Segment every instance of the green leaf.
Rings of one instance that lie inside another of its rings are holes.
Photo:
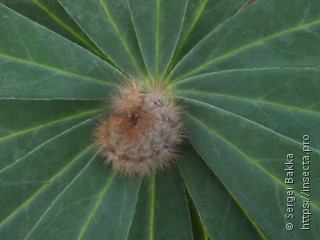
[[[0,198],[0,239],[193,239],[267,239],[317,239],[320,216],[319,139],[319,42],[320,6],[319,1],[260,0],[249,8],[244,0],[209,1],[203,0],[156,1],[66,0],[28,0],[14,1],[0,0],[0,193],[5,197]],[[96,123],[105,111],[101,100],[105,100],[124,76],[169,78],[169,85],[184,108],[184,120],[187,134],[193,148],[188,145],[181,149],[178,165],[143,180],[119,176],[108,166],[104,167],[92,137]],[[303,204],[309,204],[301,190],[305,186],[303,173],[303,135],[309,135],[312,150],[309,154],[310,159],[310,231],[302,231]],[[287,171],[286,158],[289,153],[294,153],[294,219],[286,219],[288,197],[285,182]],[[286,231],[286,224],[290,220],[294,225],[294,231]],[[105,62],[109,56],[114,67]]]
[[[138,239],[142,240],[147,239],[192,239],[192,235],[187,204],[182,182],[179,176],[179,172],[175,166],[171,169],[157,174],[154,173],[150,179],[143,179],[139,194],[138,202],[136,207],[136,211],[130,231],[129,238],[133,240]]]
[[[64,239],[125,239],[128,233],[136,202],[140,181],[139,179],[129,181],[116,175],[110,171],[101,168],[100,163],[96,163],[97,158],[93,158],[87,165],[60,194],[55,199],[52,204],[42,216],[40,220],[27,235],[27,239],[42,239],[46,238],[53,239],[57,238]]]
[[[92,54],[67,40],[20,15],[0,4],[0,14],[1,18],[0,25],[0,61],[1,67],[0,80],[0,98],[39,99],[103,99],[107,96],[107,92],[113,88],[115,82],[119,81],[121,75],[116,69]]]
[[[25,237],[45,211],[50,206],[51,202],[46,200],[59,194],[69,183],[86,163],[90,142],[90,131],[93,121],[89,119],[80,123],[65,131],[39,146],[31,152],[7,167],[1,170],[1,186],[0,184],[1,191],[7,198],[1,198],[1,203],[2,209],[0,217],[0,235],[5,239],[21,239]],[[12,226],[22,226],[16,231],[12,232]],[[71,148],[63,148],[67,143]]]
[[[9,157],[14,158],[11,163],[1,167],[0,174],[0,190],[4,197],[0,199],[1,208],[0,215],[0,236],[4,239],[37,239],[50,238],[75,239],[84,237],[96,239],[105,239],[105,234],[109,235],[111,239],[124,239],[128,232],[133,214],[139,188],[139,178],[128,183],[125,178],[120,178],[103,168],[101,159],[97,159],[92,143],[92,131],[94,120],[91,115],[97,114],[92,107],[93,103],[68,102],[40,102],[12,101],[4,100],[13,106],[2,118],[2,127],[10,134],[1,138],[1,147],[7,146],[6,142],[11,140],[10,149],[17,151],[14,155]],[[16,108],[24,108],[30,110],[29,117],[21,118],[9,126],[10,117],[12,113],[19,112]],[[29,147],[33,149],[23,154],[19,152],[22,140],[26,141],[29,137],[31,142],[21,150],[26,151]],[[20,130],[18,121],[25,120],[31,126],[27,129]],[[1,164],[8,162],[5,151],[1,151]],[[109,222],[107,231],[99,231],[103,222]],[[12,232],[12,226],[20,226],[16,231]],[[85,114],[84,110],[90,106],[91,111]],[[61,119],[64,113],[67,117]],[[117,224],[121,221],[121,227]],[[72,112],[74,116],[69,116]],[[64,104],[64,108],[60,107]]]
[[[17,151],[4,158],[7,154],[1,157],[2,166],[0,172],[0,191],[7,197],[0,199],[1,208],[0,215],[0,236],[4,239],[41,239],[45,238],[82,239],[104,239],[106,234],[112,239],[125,239],[132,219],[139,188],[139,179],[128,182],[126,178],[120,178],[103,168],[101,160],[93,156],[92,137],[93,117],[102,110],[92,108],[97,102],[39,101],[31,101],[3,100],[3,104],[11,106],[10,110],[1,116],[2,132],[5,136],[0,137],[1,148],[8,147]],[[108,224],[108,231],[99,232],[101,222],[111,222],[115,224]],[[12,123],[12,115],[17,112],[26,118],[19,117]],[[25,125],[30,125],[25,129],[21,129],[21,120],[25,121]],[[19,146],[23,146],[22,141],[29,141],[28,145],[20,150]],[[12,226],[21,226],[18,231],[12,232]],[[110,214],[111,209],[116,215]],[[122,221],[121,227],[117,224]],[[90,109],[86,113],[86,108]]]
[[[1,171],[13,164],[23,159],[37,149],[46,144],[50,144],[53,139],[72,127],[73,126],[89,119],[95,118],[95,116],[104,110],[100,107],[99,108],[100,103],[95,101],[90,102],[78,101],[40,101],[0,100],[0,109],[6,109],[2,111],[0,117],[1,126],[0,131],[0,148],[1,156],[0,167]]]
[[[160,1],[160,0],[146,2],[143,0],[129,0],[130,11],[139,43],[144,60],[148,71],[149,77],[161,79],[165,73],[172,57],[177,43],[182,26],[187,3],[187,0],[175,0],[174,4],[169,0]]]
[[[72,17],[88,35],[93,42],[123,71],[129,75],[140,76],[144,76],[144,65],[135,35],[134,29],[132,24],[126,0],[110,1],[112,0],[89,0],[85,1],[79,0],[58,0]]]
[[[307,133],[314,139],[320,138],[320,133],[313,130],[318,128],[320,113],[320,107],[318,97],[320,90],[319,79],[320,69],[303,68],[285,69],[272,68],[272,69],[233,70],[201,75],[180,81],[176,85],[177,93],[182,96],[204,102],[236,114],[251,120],[297,141],[301,141],[301,137]]]
[[[105,170],[102,166],[102,161],[94,155],[91,137],[93,124],[93,118],[88,119],[75,124],[58,134],[58,127],[52,129],[48,126],[52,123],[42,125],[42,132],[47,131],[47,135],[57,135],[45,141],[31,151],[0,170],[0,191],[6,197],[0,199],[1,208],[0,217],[0,236],[4,239],[40,239],[47,238],[80,239],[84,237],[88,239],[104,239],[106,235],[113,239],[124,239],[129,229],[138,193],[140,180],[136,179],[129,182],[124,178],[117,177],[110,171]],[[109,222],[107,231],[98,231],[101,227],[100,222]],[[12,226],[21,226],[16,231],[12,232]],[[36,138],[36,126],[32,132]],[[19,131],[14,135],[19,136]],[[122,222],[120,227],[117,222]],[[113,214],[108,213],[112,210]]]
[[[199,215],[198,211],[195,206],[190,196],[188,195],[187,194],[188,204],[190,215],[193,233],[193,238],[199,240],[209,240],[208,235],[203,223]]]
[[[174,67],[177,62],[188,52],[202,39],[212,30],[214,29],[238,12],[241,7],[247,0],[229,0],[221,1],[199,0],[188,0],[188,4],[183,25],[178,44],[174,57],[170,65],[170,70]]]
[[[36,22],[78,44],[90,50],[99,56],[105,59],[105,57],[93,43],[86,37],[84,33],[69,16],[62,7],[57,0],[0,0],[0,2],[14,10],[19,13]]]
[[[178,165],[187,188],[199,214],[201,219],[205,225],[206,230],[211,240],[212,239],[259,239],[259,235],[250,222],[247,215],[239,207],[236,199],[228,192],[220,181],[204,163],[197,153],[188,145],[182,149],[182,153],[178,163]]]
[[[302,1],[289,2],[273,0],[267,1],[261,0],[256,3],[247,10],[236,15],[214,30],[208,35],[197,45],[176,65],[170,76],[172,81],[178,81],[181,79],[201,74],[231,69],[273,68],[274,67],[281,68],[318,67],[320,60],[320,51],[318,45],[319,40],[320,8],[319,1],[311,1],[307,4]]]
[[[249,120],[196,100],[185,99],[189,113],[187,122],[190,132],[190,140],[200,154],[209,166],[237,200],[244,211],[248,213],[258,227],[263,230],[267,237],[273,239],[301,238],[316,239],[317,229],[312,227],[310,231],[299,231],[302,226],[303,198],[300,192],[303,187],[303,177],[302,160],[304,155],[302,141],[297,142],[275,132]],[[294,187],[294,196],[296,200],[294,204],[295,218],[291,219],[285,219],[287,195],[286,187]],[[287,154],[293,153],[295,158],[294,176],[294,186],[285,184]],[[319,224],[320,218],[320,196],[312,195],[310,202],[313,224]],[[289,220],[295,225],[296,231],[286,231],[285,226]],[[320,165],[313,164],[310,171],[311,176],[320,171]],[[320,155],[319,150],[312,149],[311,159],[318,159]],[[313,184],[312,192],[320,192],[320,185]],[[315,177],[315,182],[320,178]]]

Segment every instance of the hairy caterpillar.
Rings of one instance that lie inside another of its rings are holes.
[[[184,128],[180,116],[181,109],[170,97],[166,96],[164,86],[158,83],[152,83],[147,87],[136,81],[131,82],[127,81],[118,90],[118,95],[113,96],[111,104],[111,113],[108,118],[101,119],[95,131],[94,136],[98,144],[99,151],[105,156],[105,164],[110,165],[114,170],[129,176],[137,175],[142,176],[146,176],[154,169],[162,169],[170,164],[174,160],[176,145],[180,143],[184,138]]]

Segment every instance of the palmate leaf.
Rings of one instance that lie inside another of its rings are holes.
[[[197,208],[200,218],[205,225],[205,228],[209,236],[219,239],[232,239],[236,237],[238,239],[259,239],[259,233],[253,226],[248,218],[234,200],[219,180],[207,166],[203,162],[203,161],[195,151],[190,146],[186,146],[181,155],[179,163],[179,168],[188,190]],[[196,236],[195,239],[199,239]]]
[[[1,7],[0,12],[2,18],[0,24],[1,31],[0,36],[1,40],[0,45],[1,50],[0,55],[1,67],[0,98],[5,99],[10,99],[14,98],[21,99],[103,99],[107,91],[114,88],[114,83],[120,80],[120,73],[114,68],[94,55],[61,37],[17,14],[5,7]]]
[[[183,23],[187,2],[186,0],[176,0],[174,5],[171,1],[159,1],[161,0],[145,2],[144,0],[129,0],[130,11],[139,43],[150,78],[162,79],[167,69],[174,52],[179,36]]]
[[[168,74],[177,62],[204,37],[211,31],[233,15],[236,14],[246,1],[247,0],[229,0],[221,1],[199,0],[188,0],[188,5],[187,7],[182,30],[180,35],[179,42],[170,66],[167,72]],[[223,12],[219,10],[224,9]]]
[[[320,198],[316,193],[320,191],[318,134],[319,110],[318,94],[320,85],[318,78],[320,63],[318,45],[320,6],[319,1],[260,0],[249,8],[243,8],[245,1],[213,1],[209,0],[169,1],[97,1],[39,0],[9,1],[1,0],[8,8],[0,4],[0,193],[0,239],[167,239],[217,239],[318,239],[316,228],[319,223]],[[105,113],[104,102],[124,76],[167,78],[185,109],[184,117],[191,146],[187,144],[179,151],[178,165],[144,179],[122,177],[104,167],[92,139],[92,132],[99,117]],[[311,137],[311,231],[301,231],[302,199],[300,192],[302,186],[302,137],[305,133]],[[285,160],[288,153],[295,153],[295,228],[292,232],[285,229],[286,220]]]
[[[311,238],[317,235],[317,230],[313,229],[307,232],[300,231],[288,232],[283,228],[278,226],[285,226],[285,221],[284,216],[286,209],[285,203],[287,195],[284,182],[286,165],[285,164],[286,157],[288,153],[294,153],[297,162],[295,169],[295,196],[297,200],[295,206],[296,217],[294,221],[295,226],[301,228],[302,201],[305,200],[301,197],[300,190],[302,187],[302,159],[303,155],[302,148],[302,144],[255,123],[251,121],[204,103],[193,100],[186,100],[187,105],[191,114],[188,117],[188,124],[191,130],[190,134],[192,143],[198,150],[209,166],[217,175],[228,188],[231,193],[236,197],[244,211],[248,212],[255,222],[263,230],[265,237],[276,239],[282,239],[291,235],[301,240],[304,236]],[[311,200],[311,210],[314,216],[313,223],[318,225],[319,219],[319,200],[318,196],[313,196]],[[315,177],[319,167],[320,166],[315,163],[310,174],[314,173]],[[314,149],[312,155],[313,159],[317,159],[320,155],[318,150]],[[319,184],[312,187],[316,193],[319,191]],[[214,147],[214,151],[210,150]],[[214,121],[212,116],[215,116]]]
[[[59,3],[58,0],[0,0],[0,2],[14,10],[30,19],[39,23],[49,29],[57,33],[90,50],[97,55],[105,59],[107,58],[99,50],[89,39],[84,33],[69,16],[64,9]]]
[[[176,167],[164,173],[157,175],[154,174],[150,180],[144,180],[142,183],[136,208],[136,214],[135,214],[128,239],[132,240],[139,239],[187,239],[192,239],[192,235],[188,209],[187,206],[187,202],[183,187],[183,183],[180,177]]]
[[[145,71],[142,58],[129,13],[128,5],[126,0],[111,1],[105,0],[90,0],[86,1],[80,0],[58,0],[81,27],[96,44],[121,70],[130,75],[143,75]]]
[[[319,36],[313,33],[319,32],[319,5],[318,1],[309,1],[307,5],[305,2],[297,1],[290,5],[285,1],[258,1],[246,11],[241,12],[209,34],[180,61],[170,75],[171,81],[177,81],[184,78],[207,73],[235,69],[269,68],[312,67],[318,67],[320,55],[318,46]]]

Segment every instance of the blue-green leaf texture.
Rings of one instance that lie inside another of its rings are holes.
[[[275,0],[240,1],[186,0],[171,1],[167,0],[140,1],[82,0],[28,0],[14,1],[0,0],[0,239],[10,240],[23,239],[197,239],[320,239],[317,227],[320,223],[320,136],[319,132],[320,108],[319,94],[320,38],[320,2],[316,0],[303,1]],[[178,103],[183,106],[183,119],[188,137],[178,151],[176,163],[169,168],[144,178],[122,176],[105,166],[91,136],[100,118],[108,115],[107,106],[115,89],[128,75],[141,80],[148,78],[167,81]],[[294,154],[294,184],[285,184],[287,154]],[[286,218],[288,197],[286,187],[294,187],[294,219]],[[301,230],[304,211],[310,211],[310,230]],[[306,180],[310,181],[310,191],[302,195],[301,190],[309,186]],[[310,157],[310,164],[303,165],[304,156]],[[290,231],[285,228],[291,222],[295,228]],[[303,152],[309,146],[311,152]]]

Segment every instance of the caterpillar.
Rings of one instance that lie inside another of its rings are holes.
[[[111,111],[109,117],[100,119],[94,133],[94,137],[98,146],[98,150],[105,158],[104,164],[111,166],[114,170],[128,176],[148,176],[153,170],[162,169],[168,166],[175,160],[177,145],[182,142],[185,137],[184,126],[181,119],[181,112],[182,108],[176,104],[172,97],[167,96],[164,85],[154,82],[147,86],[137,81],[126,81],[118,88],[118,92],[112,97],[111,104]]]

